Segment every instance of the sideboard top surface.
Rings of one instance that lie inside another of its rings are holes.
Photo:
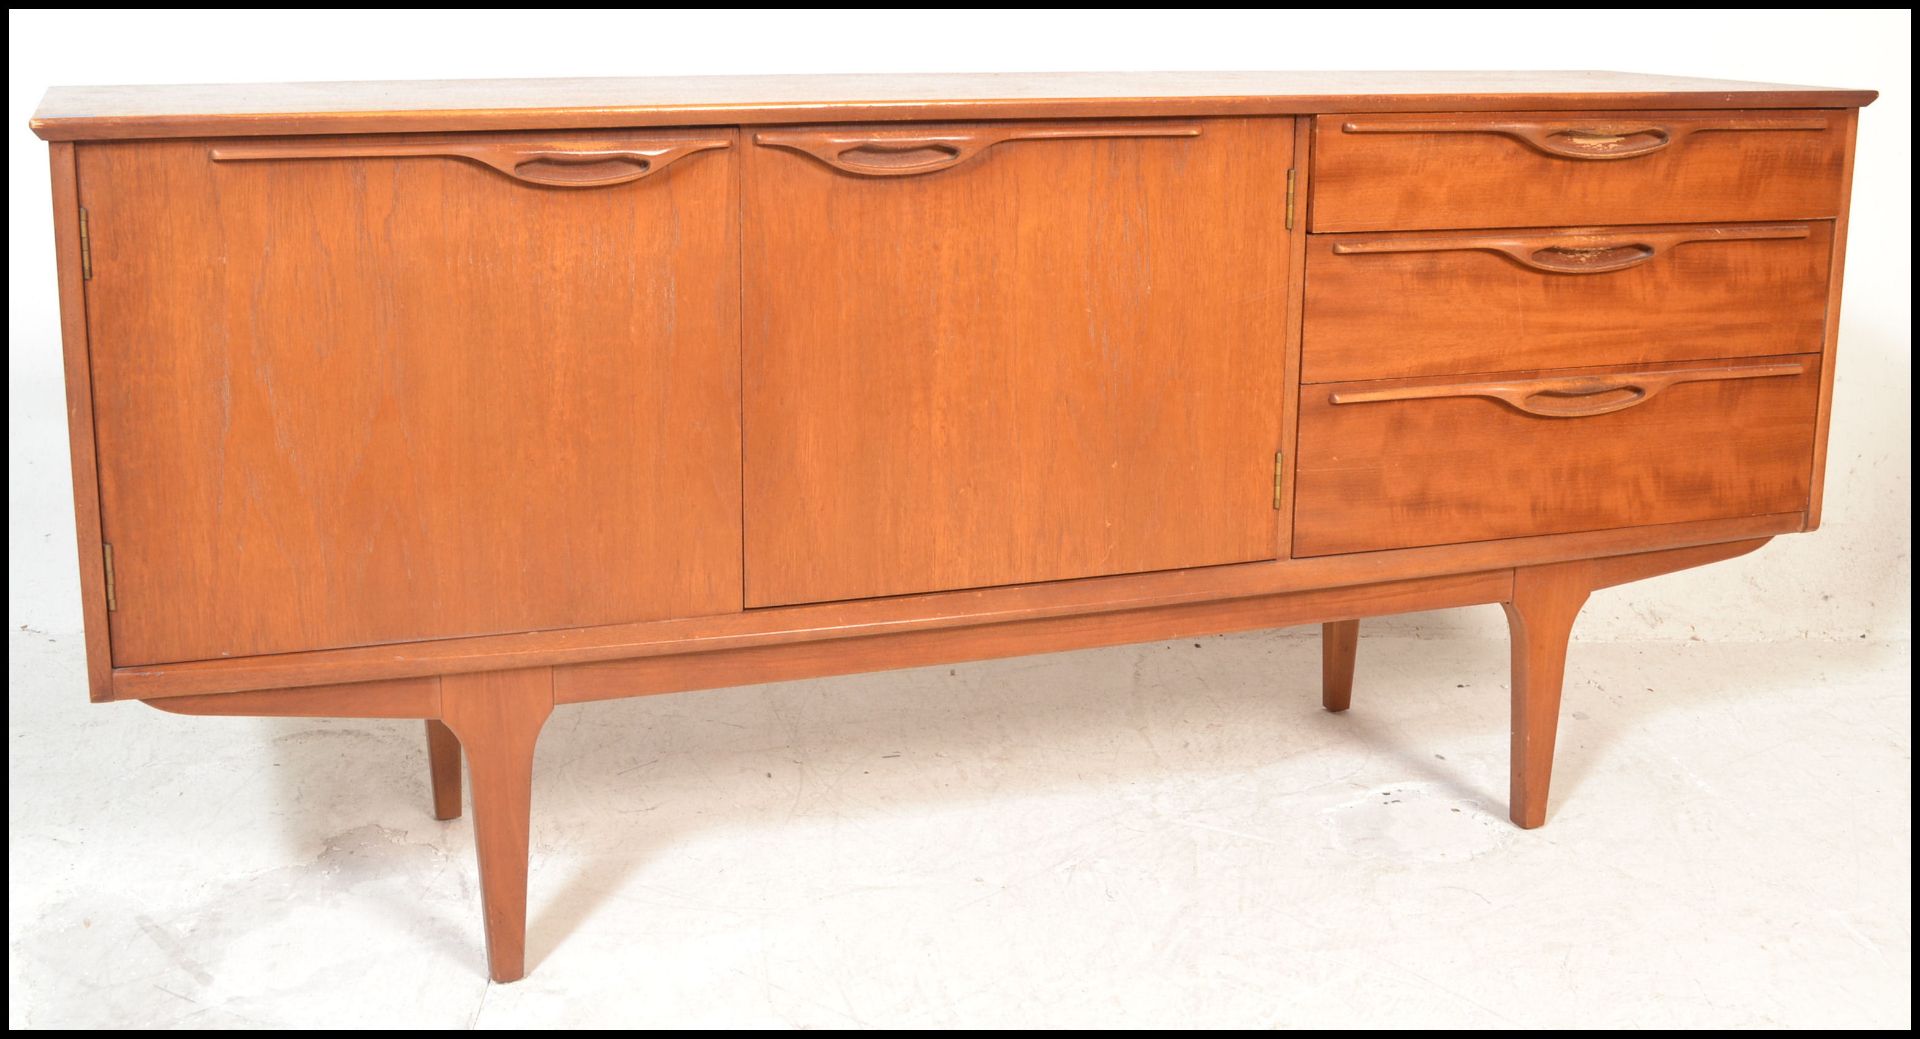
[[[53,87],[29,124],[45,140],[103,140],[232,135],[408,132],[989,118],[1120,118],[1153,115],[1274,115],[1372,111],[1412,111],[1860,107],[1878,96],[1870,91],[1598,71],[1372,72],[1236,72],[1021,73],[522,79]]]

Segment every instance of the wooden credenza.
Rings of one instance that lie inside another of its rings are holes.
[[[426,718],[437,816],[458,815],[462,749],[469,771],[493,977],[521,976],[533,744],[555,704],[1325,621],[1324,706],[1348,707],[1359,617],[1502,602],[1513,631],[1512,819],[1525,828],[1544,822],[1565,647],[1577,611],[1593,589],[1733,557],[1819,521],[1855,123],[1873,93],[1595,73],[1407,76],[1254,73],[474,82],[54,89],[32,124],[50,150],[90,695],[190,714]]]

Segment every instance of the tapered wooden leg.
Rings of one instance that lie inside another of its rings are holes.
[[[1510,626],[1512,661],[1511,686],[1510,819],[1521,828],[1537,828],[1545,822],[1567,648],[1574,620],[1594,587],[1595,577],[1592,566],[1584,561],[1516,570],[1512,600],[1504,605]]]
[[[1323,707],[1330,712],[1346,711],[1350,705],[1357,650],[1359,620],[1344,620],[1324,623],[1322,635],[1323,679]]]
[[[554,703],[551,671],[547,669],[446,676],[441,685],[441,717],[465,751],[470,778],[474,830],[478,854],[490,975],[497,982],[516,981],[525,974],[525,934],[532,770],[537,737]]]
[[[434,819],[449,820],[458,818],[461,812],[461,750],[459,740],[445,723],[435,719],[425,721]]]

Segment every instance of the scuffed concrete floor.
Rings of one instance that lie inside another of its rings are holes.
[[[15,1026],[1638,1026],[1910,1026],[1910,654],[1906,644],[1576,644],[1548,828],[1525,834],[1506,823],[1506,648],[1496,643],[1365,638],[1352,713],[1318,710],[1316,640],[1268,633],[560,708],[538,749],[528,981],[505,987],[485,983],[469,823],[431,821],[419,723],[180,718],[133,705],[85,706],[75,639],[15,631],[10,643],[10,1023]]]

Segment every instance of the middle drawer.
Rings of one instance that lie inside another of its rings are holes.
[[[1311,383],[1820,352],[1823,344],[1832,230],[1828,220],[1785,223],[1312,235],[1306,269],[1303,381]]]

